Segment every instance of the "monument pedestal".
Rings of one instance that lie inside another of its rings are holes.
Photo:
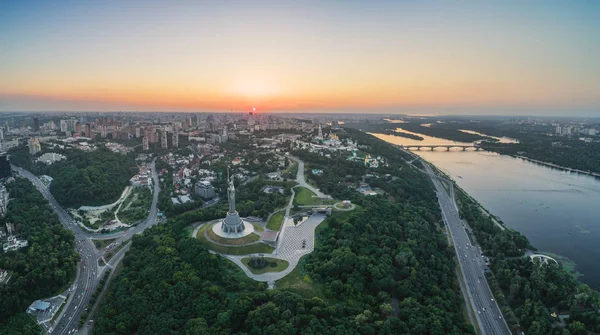
[[[254,226],[250,223],[242,220],[236,212],[235,218],[230,216],[228,212],[228,216],[219,223],[213,225],[212,229],[214,233],[218,236],[225,238],[231,239],[244,237],[249,235],[254,232]],[[232,225],[231,222],[236,223]]]

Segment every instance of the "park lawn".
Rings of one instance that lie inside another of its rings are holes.
[[[255,231],[259,231],[262,232],[264,231],[264,227],[261,226],[255,223],[252,223],[253,227],[254,225]]]
[[[114,238],[112,239],[93,240],[92,240],[95,246],[98,250],[100,250],[104,248],[116,240],[116,238]]]
[[[281,211],[274,213],[269,220],[266,227],[271,230],[275,230],[276,231],[280,230],[282,224],[284,219],[285,211],[286,210],[281,210]]]
[[[258,243],[247,246],[235,247],[237,246],[223,246],[217,245],[207,240],[204,235],[204,231],[209,225],[204,225],[197,233],[196,237],[204,246],[213,251],[224,254],[235,255],[244,255],[258,253],[269,254],[273,254],[274,248],[270,246],[263,243]]]
[[[261,274],[271,272],[280,272],[284,270],[289,266],[289,262],[288,261],[272,258],[268,258],[266,257],[264,258],[266,262],[274,262],[277,264],[276,267],[272,267],[268,265],[263,268],[259,269],[255,269],[249,266],[250,258],[251,257],[246,257],[241,260],[244,265],[254,274]]]
[[[229,239],[216,235],[212,229],[212,225],[211,224],[207,231],[208,236],[214,241],[218,243],[230,245],[234,246],[238,246],[258,241],[260,238],[259,236],[253,233],[243,237],[234,239]]]
[[[299,186],[294,189],[295,193],[295,196],[293,202],[294,204],[303,205],[320,205],[321,201],[318,199],[312,197],[316,195],[315,194],[307,188]]]
[[[276,282],[276,288],[282,290],[286,290],[297,294],[305,298],[318,297],[325,300],[324,295],[323,285],[318,283],[314,283],[308,274],[303,274],[303,262],[300,262],[293,271]]]

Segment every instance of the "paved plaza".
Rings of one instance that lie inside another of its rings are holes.
[[[292,218],[285,218],[277,247],[273,254],[265,254],[265,256],[278,259],[289,261],[289,267],[280,272],[276,272],[260,274],[253,274],[246,266],[242,264],[241,259],[248,257],[253,255],[221,255],[231,260],[243,269],[247,276],[258,281],[271,283],[284,277],[295,269],[302,256],[309,254],[314,250],[315,230],[317,226],[325,220],[326,214],[314,214],[305,221],[295,227]],[[301,248],[304,240],[306,240],[305,248]]]

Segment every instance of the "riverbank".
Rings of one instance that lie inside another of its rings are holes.
[[[517,155],[513,155],[509,154],[509,156],[516,158],[519,158],[528,161],[536,163],[542,165],[554,168],[572,172],[593,176],[597,178],[600,178],[600,173],[590,172],[562,166],[551,163],[533,159],[523,156]]]
[[[454,190],[449,192],[452,197],[456,191],[456,190],[472,202],[487,216],[501,229],[503,230],[507,229],[513,231],[517,231],[512,228],[507,226],[500,218],[493,214],[474,198],[466,191],[457,184],[455,180],[432,163],[428,162],[437,174],[451,183]],[[547,251],[539,252],[535,246],[531,245],[532,251],[536,251],[538,253],[550,256],[556,259],[561,266],[576,278],[579,282],[583,274],[576,270],[576,263],[567,257]],[[457,198],[456,202],[460,202]]]

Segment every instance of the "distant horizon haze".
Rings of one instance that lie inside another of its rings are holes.
[[[191,111],[207,110],[218,112],[259,110],[266,112],[395,113],[474,114],[577,116],[600,116],[600,2],[577,1],[553,2],[537,0],[469,3],[457,2],[352,1],[338,2],[314,1],[230,1],[224,2],[184,1],[172,3],[150,0],[88,2],[31,0],[27,1],[5,0],[0,6],[0,111]]]

